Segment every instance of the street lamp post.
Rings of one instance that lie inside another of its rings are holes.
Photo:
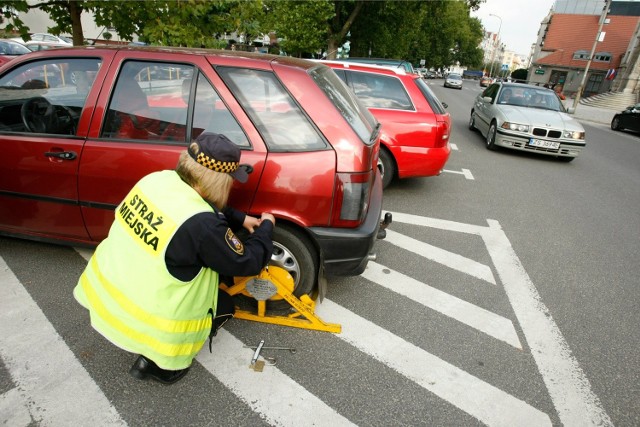
[[[489,14],[489,16],[492,16],[497,18],[500,20],[499,29],[497,34],[496,41],[492,50],[491,63],[490,71],[489,76],[492,77],[493,69],[495,58],[495,54],[496,48],[495,44],[499,43],[500,31],[501,31],[502,19],[497,15],[493,14]]]

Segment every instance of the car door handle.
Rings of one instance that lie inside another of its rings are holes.
[[[75,152],[71,151],[63,151],[61,152],[45,152],[45,157],[52,157],[61,159],[66,160],[73,160],[77,158],[77,154]]]

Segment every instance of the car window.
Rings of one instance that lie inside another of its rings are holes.
[[[415,79],[414,81],[426,99],[434,113],[439,114],[446,114],[446,109],[426,83],[421,79]]]
[[[404,110],[413,110],[413,105],[401,81],[396,77],[373,73],[353,71],[346,71],[350,85],[354,92],[367,108],[382,108]]]
[[[237,145],[241,147],[250,147],[248,139],[237,121],[223,102],[211,84],[204,75],[200,73],[197,82],[195,101],[193,112],[192,133],[190,138],[194,139],[202,132],[210,132],[223,134]],[[189,88],[191,79],[185,79],[183,85],[187,89]],[[187,100],[189,94],[187,91]]]
[[[251,119],[263,138],[270,151],[306,151],[322,149],[328,146],[321,135],[272,72],[230,67],[217,67],[216,70]]]
[[[482,96],[483,97],[489,97],[493,100],[495,100],[498,91],[500,87],[501,86],[497,84],[493,84],[483,91]]]
[[[378,128],[378,123],[369,111],[348,87],[344,81],[344,73],[340,70],[333,70],[327,67],[315,67],[309,71],[309,74],[323,91],[341,114],[347,122],[365,144],[369,145],[374,143],[376,139]],[[337,74],[333,71],[338,71],[341,73]],[[343,76],[340,78],[336,76]]]
[[[183,81],[191,79],[194,74],[193,65],[135,61],[128,61],[123,64],[117,78],[104,121],[101,137],[105,138],[170,141],[186,143],[186,137],[188,104],[183,97]]]
[[[46,60],[36,61],[21,65],[0,78],[0,131],[71,135],[75,134],[76,127],[87,96],[91,88],[94,79],[101,64],[101,60],[97,58],[65,59]]]

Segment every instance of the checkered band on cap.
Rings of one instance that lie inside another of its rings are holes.
[[[198,163],[216,172],[229,173],[235,172],[239,167],[239,162],[233,162],[219,161],[200,152],[195,159],[197,163]]]

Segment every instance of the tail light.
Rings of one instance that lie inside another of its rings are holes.
[[[436,148],[442,147],[446,146],[447,142],[449,141],[450,131],[449,125],[447,121],[437,121],[435,145]]]
[[[330,226],[336,227],[353,228],[358,226],[364,221],[369,207],[370,193],[377,168],[364,173],[338,173],[335,183],[333,212]]]

